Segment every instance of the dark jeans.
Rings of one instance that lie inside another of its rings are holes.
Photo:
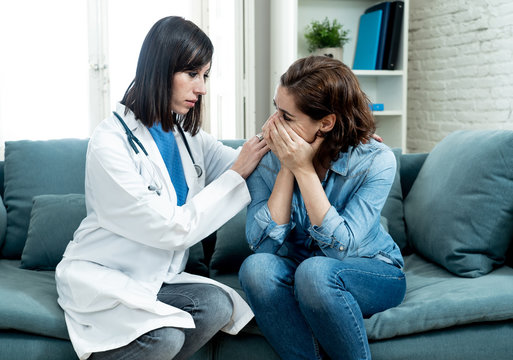
[[[166,327],[153,330],[145,334],[123,347],[102,352],[91,354],[90,360],[130,360],[157,360],[186,359],[190,357],[205,344],[222,328],[229,322],[233,311],[233,305],[229,296],[225,291],[215,285],[205,284],[164,284],[158,294],[158,299],[163,302],[186,311],[191,314],[194,320],[196,327],[192,329]]]

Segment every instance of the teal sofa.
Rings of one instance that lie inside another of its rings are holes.
[[[375,315],[365,321],[373,359],[513,359],[513,269],[510,265],[513,230],[513,131],[460,131],[448,136],[428,154],[402,154],[400,149],[394,149],[398,167],[395,181],[382,214],[383,222],[404,253],[407,290],[405,300],[400,306]],[[84,171],[87,140],[63,139],[44,141],[15,141],[5,143],[5,162],[0,162],[0,299],[0,360],[61,359],[76,359],[65,325],[63,312],[58,305],[53,270],[74,230],[85,215],[84,194]],[[244,237],[245,211],[242,211],[214,234],[192,248],[187,271],[211,277],[233,287],[244,296],[238,281],[237,272],[242,262],[250,253]],[[193,359],[279,359],[260,332],[253,320],[237,337],[220,333],[195,355]],[[224,141],[230,146],[237,147],[243,141]]]

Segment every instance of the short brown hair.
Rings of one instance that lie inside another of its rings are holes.
[[[363,142],[367,142],[375,131],[375,122],[369,106],[370,101],[360,88],[358,81],[352,70],[340,61],[324,56],[310,56],[295,61],[280,78],[280,85],[286,89],[292,95],[299,110],[314,120],[320,120],[330,114],[335,114],[336,120],[333,129],[324,135],[325,139],[321,146],[317,155],[317,160],[327,168],[332,161],[338,159],[340,152],[346,152],[350,146],[356,146]]]

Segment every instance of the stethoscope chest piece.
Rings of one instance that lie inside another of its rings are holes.
[[[197,174],[197,177],[200,178],[202,176],[203,172],[202,168],[199,165],[195,164],[194,163],[194,167]]]

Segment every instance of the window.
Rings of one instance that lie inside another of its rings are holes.
[[[2,2],[0,6],[0,44],[3,50],[0,60],[0,160],[3,159],[3,145],[5,141],[24,139],[38,140],[70,137],[87,138],[94,127],[107,116],[121,98],[134,76],[139,52],[146,33],[158,19],[171,15],[183,16],[197,24],[211,37],[215,48],[209,88],[205,103],[205,129],[218,138],[232,138],[244,136],[243,99],[240,91],[242,42],[239,30],[242,6],[240,1],[233,0],[89,0],[79,3],[67,0],[12,0]]]
[[[201,27],[201,16],[195,16],[194,14],[202,11],[194,11],[195,7],[201,9],[198,1],[168,0],[108,0],[108,46],[110,86],[110,108],[115,110],[115,104],[120,101],[135,75],[135,71],[140,50],[145,36],[155,22],[164,17],[172,15],[181,16],[192,21]]]
[[[75,2],[64,0],[27,0],[23,1],[3,1],[0,7],[0,45],[2,49],[0,60],[0,139],[2,146],[5,140],[31,139],[42,139],[66,137],[86,137],[88,133],[88,96],[87,13],[85,3],[80,6]]]

